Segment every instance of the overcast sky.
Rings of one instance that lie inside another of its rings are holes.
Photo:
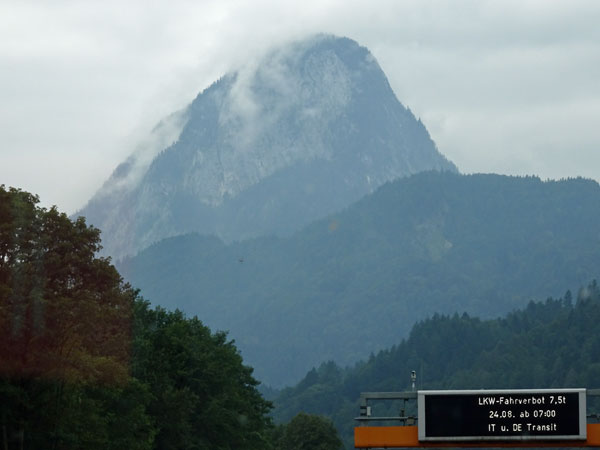
[[[40,195],[43,206],[57,205],[61,211],[72,213],[81,208],[112,172],[159,119],[191,102],[198,93],[222,75],[273,45],[320,31],[349,37],[372,50],[400,101],[422,119],[440,150],[465,173],[535,174],[544,179],[580,176],[600,180],[600,1],[550,0],[360,1],[356,0],[250,1],[219,0],[167,1],[22,1],[0,0],[0,183]]]

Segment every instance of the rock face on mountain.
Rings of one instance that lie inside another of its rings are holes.
[[[228,242],[266,234],[289,235],[308,223],[345,207],[389,180],[426,170],[456,170],[455,166],[439,153],[422,123],[397,100],[381,68],[368,50],[349,39],[330,36],[318,36],[285,46],[222,78],[206,89],[184,110],[169,117],[153,131],[153,137],[118,167],[100,190],[78,214],[86,216],[90,223],[101,229],[105,253],[117,258],[134,253],[166,237],[192,232],[215,235]]]

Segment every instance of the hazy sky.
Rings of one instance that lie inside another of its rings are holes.
[[[320,31],[350,38],[371,49],[400,101],[422,119],[439,148],[464,173],[538,174],[542,179],[578,176],[600,179],[600,1],[554,0],[355,1],[351,0],[253,1],[216,0],[36,1],[0,0],[0,183],[39,194],[44,206],[56,205],[68,214],[80,209],[159,119],[191,102],[198,93],[223,74],[276,44]]]

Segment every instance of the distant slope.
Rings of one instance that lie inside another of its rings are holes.
[[[470,389],[599,388],[600,381],[600,289],[594,281],[572,298],[570,291],[561,299],[532,303],[522,310],[513,312],[501,319],[483,320],[465,315],[442,316],[438,315],[414,325],[408,338],[351,368],[342,369],[330,361],[310,371],[296,386],[283,390],[275,400],[274,416],[277,422],[285,422],[300,411],[326,415],[333,419],[348,448],[352,448],[352,428],[357,423],[352,419],[358,415],[358,400],[361,392],[410,390],[410,371],[417,370],[418,389]],[[386,406],[380,403],[374,406],[373,416],[397,415],[402,405],[386,405],[391,409],[376,409]],[[598,399],[588,404],[588,413],[600,413],[600,403]],[[416,414],[413,403],[409,414]]]
[[[600,266],[600,187],[596,182],[580,179],[542,182],[537,178],[428,172],[389,183],[341,213],[315,223],[288,238],[263,238],[227,245],[215,238],[190,235],[164,240],[120,264],[120,272],[152,302],[198,315],[210,328],[229,330],[259,379],[275,386],[293,383],[312,366],[331,359],[346,365],[400,341],[416,321],[435,313],[464,312],[490,318],[524,305],[531,299],[557,295],[566,286],[581,285],[598,276]]]
[[[132,254],[163,238],[193,232],[213,234],[228,242],[268,234],[287,236],[316,219],[343,208],[388,181],[424,170],[456,170],[455,166],[439,153],[423,124],[398,101],[378,63],[370,52],[350,39],[322,35],[282,46],[235,72],[226,75],[198,95],[188,107],[164,120],[149,140],[120,165],[99,191],[79,213],[103,231],[104,253],[116,259]]]

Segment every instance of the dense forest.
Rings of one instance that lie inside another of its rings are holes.
[[[435,314],[414,324],[409,335],[390,348],[372,354],[367,360],[343,368],[331,360],[309,371],[297,385],[276,392],[267,388],[268,400],[259,391],[259,382],[226,332],[213,332],[198,318],[151,305],[121,277],[109,259],[96,257],[100,244],[100,231],[86,224],[83,218],[73,221],[55,209],[39,208],[37,196],[0,186],[0,400],[0,441],[3,449],[265,449],[282,450],[351,448],[359,395],[362,391],[400,391],[409,389],[411,370],[418,371],[418,389],[448,389],[578,387],[596,388],[600,375],[600,288],[595,280],[573,294],[569,290],[560,298],[531,303],[500,318],[482,319],[465,313]],[[384,415],[395,415],[403,405],[393,404],[378,405]],[[600,413],[600,405],[591,400],[587,412]]]
[[[409,337],[395,346],[372,355],[368,360],[347,368],[341,368],[333,362],[326,362],[308,372],[301,382],[280,392],[276,397],[274,415],[276,420],[285,422],[299,410],[331,417],[343,437],[347,448],[351,448],[353,420],[358,414],[358,400],[360,392],[379,391],[405,391],[411,389],[410,372],[416,369],[418,376],[417,389],[500,389],[565,388],[569,387],[598,388],[600,384],[600,288],[594,280],[589,286],[580,289],[574,299],[570,290],[560,299],[549,298],[544,302],[532,302],[524,309],[514,311],[502,318],[484,320],[464,314],[435,315],[414,325]],[[592,402],[588,404],[588,412],[600,413],[600,404]],[[380,415],[399,415],[399,405],[388,405],[384,408],[397,408]]]
[[[290,422],[275,427],[269,414],[272,407],[257,391],[258,382],[225,332],[212,333],[197,317],[187,318],[182,312],[150,307],[131,286],[125,283],[109,260],[95,256],[100,246],[99,231],[86,225],[84,218],[73,221],[55,209],[37,208],[38,198],[25,192],[0,186],[0,445],[3,450],[16,449],[274,449],[291,450],[308,448],[339,449],[342,444],[331,422],[322,416],[297,414]]]
[[[141,290],[152,303],[198,315],[212,329],[230,330],[247,362],[256,368],[256,376],[273,387],[296,384],[311,367],[331,359],[344,366],[368,357],[369,353],[392,346],[407,336],[414,323],[436,313],[449,314],[459,311],[483,318],[497,317],[524,306],[531,300],[560,296],[567,287],[581,286],[600,276],[600,236],[596,225],[600,222],[600,186],[595,181],[580,179],[544,182],[538,178],[427,172],[390,182],[342,212],[310,225],[289,238],[266,237],[227,245],[216,238],[193,234],[164,240],[118,265],[123,276]]]

